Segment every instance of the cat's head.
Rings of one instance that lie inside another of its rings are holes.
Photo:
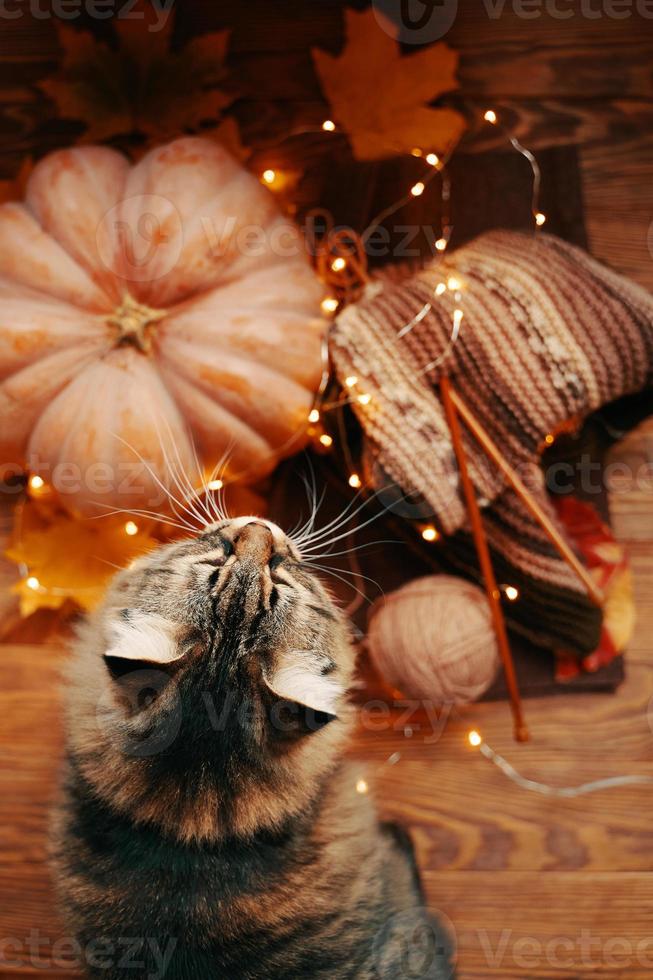
[[[319,579],[307,568],[292,541],[273,523],[252,517],[221,521],[191,539],[159,548],[117,575],[104,603],[81,630],[77,656],[71,672],[70,746],[74,766],[104,799],[141,820],[152,821],[185,838],[211,838],[224,833],[250,833],[263,826],[281,826],[288,815],[300,811],[316,796],[323,776],[335,765],[348,726],[346,696],[355,662],[344,619]]]

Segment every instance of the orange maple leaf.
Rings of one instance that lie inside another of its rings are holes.
[[[396,42],[378,23],[373,10],[360,11],[346,10],[346,42],[341,55],[334,56],[317,49],[312,51],[315,67],[337,122],[349,136],[354,154],[359,160],[370,160],[408,152],[416,146],[444,155],[458,142],[465,128],[465,121],[459,113],[449,108],[434,108],[427,104],[445,92],[455,89],[458,54],[444,43],[439,43],[413,54],[403,56]]]

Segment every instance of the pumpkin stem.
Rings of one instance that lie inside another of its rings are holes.
[[[117,328],[117,337],[116,346],[131,344],[144,353],[150,353],[152,346],[152,327],[166,316],[167,310],[152,308],[135,300],[130,294],[126,293],[121,304],[107,317],[107,323]]]

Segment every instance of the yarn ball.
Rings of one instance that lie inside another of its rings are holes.
[[[465,703],[475,700],[485,692],[495,678],[499,663],[499,653],[486,594],[473,584],[456,577],[445,575],[433,575],[414,580],[377,602],[370,613],[367,644],[372,662],[384,679],[409,697],[432,700],[437,703]]]

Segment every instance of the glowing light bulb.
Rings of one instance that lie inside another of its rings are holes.
[[[461,323],[464,317],[464,311],[458,308],[454,310],[453,317],[454,327],[456,330],[459,329]]]
[[[520,594],[518,589],[514,586],[509,585],[505,587],[505,594],[506,598],[510,601],[514,601],[518,599]]]
[[[358,380],[357,376],[351,375],[353,376],[348,376],[345,380],[345,385],[350,388],[354,387],[357,384]]]
[[[435,292],[438,296],[442,295],[446,292],[447,288],[446,284],[442,282],[436,286]]]
[[[410,193],[415,197],[419,196],[424,192],[425,186],[422,181],[419,181],[411,187]]]
[[[554,443],[555,439],[554,435],[550,433],[546,435],[544,440],[547,445],[551,445]]]
[[[309,412],[308,417],[308,421],[312,423],[316,423],[320,417],[320,413],[318,409],[314,408]]]
[[[351,487],[356,489],[361,487],[362,483],[359,475],[355,473],[352,473],[349,478],[348,482]]]
[[[440,238],[435,241],[435,247],[437,250],[442,252],[446,250],[447,246],[447,240],[444,238]]]
[[[346,265],[346,260],[342,257],[337,257],[332,261],[331,267],[334,272],[339,272],[343,270]]]
[[[422,535],[423,539],[429,542],[436,541],[439,537],[439,533],[436,528],[432,526],[427,526],[422,531]]]
[[[422,149],[418,147],[414,147],[411,151],[411,155],[415,157],[421,157],[423,153]]]
[[[208,482],[208,489],[212,491],[217,491],[223,488],[224,484],[222,479],[214,479]]]
[[[41,587],[40,581],[37,577],[33,576],[29,576],[26,580],[26,584],[31,590],[38,591]]]
[[[497,120],[497,115],[495,111],[489,108],[484,115],[484,119],[488,122],[492,124],[496,124]]]
[[[367,793],[369,788],[367,782],[363,779],[359,779],[356,784],[356,789],[357,793],[363,795]]]
[[[45,484],[43,479],[38,475],[32,475],[29,480],[29,486],[31,490],[39,490],[43,488]]]
[[[469,744],[473,747],[478,747],[482,744],[482,739],[480,735],[477,731],[474,730],[469,732],[468,737]]]
[[[371,395],[368,393],[364,393],[359,395],[357,401],[362,405],[366,405],[370,403],[371,399]]]
[[[456,277],[450,276],[447,281],[447,288],[452,291],[458,291],[461,287],[461,283]]]
[[[263,171],[261,176],[263,181],[268,184],[272,184],[276,178],[276,171],[273,169],[267,169]]]
[[[132,521],[127,521],[124,527],[125,533],[130,536],[133,536],[137,534],[139,529],[136,523]]]
[[[336,311],[338,307],[338,300],[334,297],[327,297],[321,301],[321,306],[322,310],[326,313],[332,313]]]
[[[319,441],[321,444],[327,448],[331,447],[333,443],[333,440],[331,436],[325,433],[320,436]]]
[[[332,132],[336,129],[336,125],[334,121],[330,119],[325,119],[322,124],[322,129],[328,132]]]
[[[429,153],[426,157],[426,162],[432,166],[436,167],[439,163],[439,157],[434,153]]]
[[[535,215],[535,221],[537,226],[540,226],[544,225],[547,219],[545,214],[541,212],[537,212]]]

